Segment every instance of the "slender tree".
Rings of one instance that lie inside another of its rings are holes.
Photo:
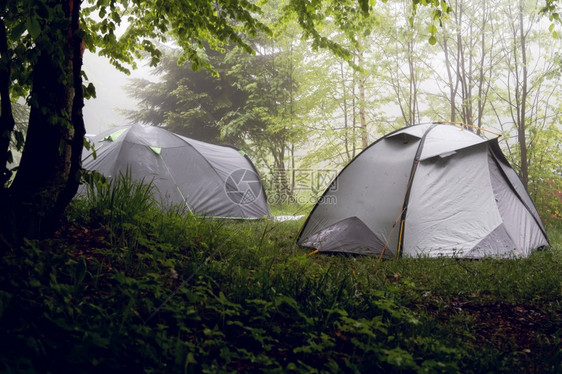
[[[415,23],[413,19],[408,17],[408,10],[412,5],[408,2],[402,2],[392,5],[402,10],[393,12],[395,28],[389,29],[387,35],[387,50],[393,63],[386,66],[386,84],[392,91],[396,100],[400,114],[400,122],[406,127],[420,122],[422,93],[420,89],[427,73],[422,63],[422,42],[427,49],[426,36],[420,30],[420,24]]]
[[[484,0],[477,6],[464,0],[456,0],[451,3],[450,19],[444,23],[444,30],[439,44],[443,54],[446,74],[443,78],[447,90],[446,94],[439,95],[439,99],[445,99],[449,104],[449,118],[444,118],[454,122],[461,122],[475,125],[479,128],[484,126],[483,121],[489,92],[494,76],[495,65],[499,62],[501,52],[495,43],[496,35],[494,20],[494,13],[498,6],[498,2],[494,0]]]
[[[529,147],[532,143],[533,134],[548,126],[556,118],[556,109],[551,106],[559,96],[559,76],[552,74],[556,61],[556,54],[559,49],[560,43],[558,39],[550,38],[541,27],[537,2],[520,0],[515,4],[506,2],[501,9],[505,15],[508,24],[499,41],[504,52],[501,64],[496,67],[502,69],[502,74],[497,81],[493,91],[494,95],[490,103],[495,115],[503,130],[508,136],[505,145],[508,152],[518,170],[519,176],[526,187],[528,186],[530,165],[533,161],[529,152]],[[509,136],[513,128],[515,132],[516,143],[511,142]]]
[[[254,156],[259,158],[268,168],[275,177],[278,195],[292,200],[293,196],[287,162],[290,158],[292,145],[301,131],[301,125],[298,116],[295,99],[298,94],[298,83],[295,78],[297,61],[295,57],[294,48],[295,41],[291,38],[285,40],[277,39],[265,39],[255,40],[254,48],[256,56],[239,55],[235,58],[237,65],[227,73],[229,78],[233,78],[246,99],[241,108],[234,108],[221,119],[222,133],[228,138],[238,138],[237,143],[242,146],[250,145]]]

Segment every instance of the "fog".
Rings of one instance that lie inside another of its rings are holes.
[[[84,62],[83,69],[87,76],[89,82],[94,84],[96,91],[96,98],[85,101],[84,117],[87,134],[97,134],[109,128],[124,125],[129,123],[126,117],[119,111],[124,110],[131,110],[136,108],[136,101],[126,95],[125,87],[131,77],[137,77],[143,74],[147,74],[147,70],[141,68],[134,72],[129,76],[119,71],[109,63],[107,58],[98,56],[86,51],[84,57]]]

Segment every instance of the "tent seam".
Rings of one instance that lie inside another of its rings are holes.
[[[179,186],[176,180],[170,170],[166,162],[163,158],[161,154],[157,154],[157,157],[159,157],[166,168],[166,169],[174,184],[179,193],[188,209],[193,214],[193,210],[190,206],[186,198],[179,187]]]
[[[202,153],[195,147],[178,134],[172,133],[172,135],[173,135],[188,145],[198,154],[204,159],[205,163],[206,163],[210,166],[214,173],[219,179],[223,184],[223,188],[224,188],[226,181],[226,180],[222,178],[216,169]],[[245,214],[244,210],[241,206],[240,204],[235,204],[239,207],[237,208],[242,211],[242,214]],[[231,148],[235,148],[233,147],[228,147]]]
[[[433,123],[425,132],[420,140],[414,159],[411,170],[410,175],[407,186],[403,204],[402,208],[402,212],[400,222],[400,229],[398,241],[397,252],[398,257],[402,257],[402,252],[404,245],[405,222],[406,220],[409,201],[410,194],[417,168],[419,164],[426,138],[430,131],[441,123]]]

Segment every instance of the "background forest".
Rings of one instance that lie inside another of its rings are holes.
[[[274,29],[272,36],[263,35],[247,40],[256,53],[249,54],[239,48],[226,47],[223,54],[205,47],[197,50],[201,62],[178,64],[180,49],[170,45],[164,48],[162,62],[148,79],[134,79],[128,87],[128,93],[138,101],[140,110],[127,112],[131,121],[163,126],[182,135],[214,143],[230,143],[243,149],[258,165],[269,184],[270,202],[312,202],[337,172],[365,147],[391,130],[421,122],[436,121],[462,122],[482,128],[483,135],[490,137],[499,134],[504,151],[532,196],[545,220],[551,223],[561,220],[562,204],[560,193],[562,189],[562,141],[561,40],[556,27],[541,12],[543,1],[459,0],[450,2],[451,11],[440,23],[431,20],[431,9],[419,8],[417,18],[412,18],[412,1],[395,1],[378,4],[368,16],[359,14],[344,21],[345,27],[323,30],[352,54],[336,57],[329,51],[318,49],[303,37],[293,22]],[[265,19],[276,19],[279,7],[273,2],[266,10]],[[352,44],[348,34],[363,30]],[[199,68],[207,64],[213,67],[211,71]]]

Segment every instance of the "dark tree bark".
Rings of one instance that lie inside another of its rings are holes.
[[[9,148],[11,136],[14,129],[15,123],[12,110],[11,99],[9,90],[10,88],[10,82],[11,58],[8,47],[6,29],[4,21],[0,18],[0,59],[3,60],[0,69],[0,168],[0,187],[4,186],[10,178],[11,174],[7,167],[10,157]],[[4,188],[0,188],[0,193],[4,193]]]
[[[46,221],[47,225],[45,232],[47,233],[54,231],[57,227],[56,223],[77,192],[80,181],[81,161],[84,142],[86,131],[83,115],[84,97],[81,74],[83,62],[83,40],[80,33],[80,27],[79,20],[81,0],[70,0],[71,26],[72,66],[73,99],[72,103],[71,120],[73,128],[73,134],[70,144],[71,155],[70,156],[70,167],[64,188],[59,195],[50,216]]]
[[[46,49],[39,51],[37,60],[33,68],[29,124],[24,148],[18,172],[9,190],[10,228],[4,227],[6,238],[41,237],[48,235],[56,229],[61,215],[77,190],[81,165],[81,155],[85,133],[85,128],[82,115],[83,99],[81,72],[82,62],[81,37],[79,27],[80,0],[69,0],[65,9],[68,21],[67,33],[47,28],[46,33],[50,31],[53,44],[68,47],[48,53]]]

